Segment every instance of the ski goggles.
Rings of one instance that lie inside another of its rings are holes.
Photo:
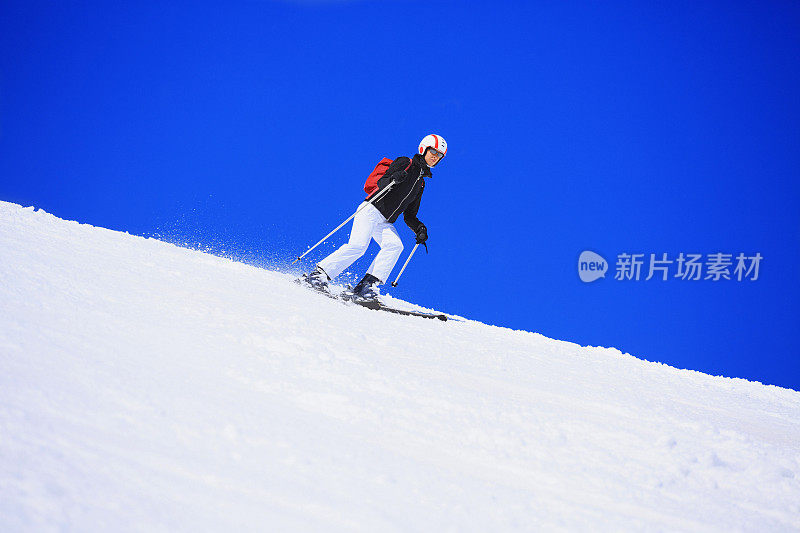
[[[444,157],[444,154],[441,152],[432,147],[428,147],[429,152],[436,156],[440,159]]]

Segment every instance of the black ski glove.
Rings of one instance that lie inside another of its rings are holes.
[[[417,229],[416,234],[416,244],[424,244],[428,238],[427,229],[425,225],[420,223]]]
[[[401,183],[407,179],[408,178],[408,174],[406,170],[400,170],[402,171],[395,172],[392,176],[394,182],[397,183]]]

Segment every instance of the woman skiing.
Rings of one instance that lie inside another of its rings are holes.
[[[432,177],[431,168],[440,162],[447,152],[447,144],[441,136],[430,134],[419,143],[418,153],[411,157],[399,157],[392,162],[377,183],[378,187],[357,210],[348,242],[318,263],[313,271],[302,276],[301,280],[317,290],[325,290],[329,281],[336,277],[364,254],[372,238],[380,245],[380,250],[364,276],[346,296],[363,300],[376,299],[379,293],[377,286],[386,282],[403,249],[403,245],[393,224],[402,212],[405,222],[415,233],[417,243],[425,243],[428,237],[426,227],[417,217],[426,178]],[[370,204],[368,199],[382,194],[388,186],[390,190]]]

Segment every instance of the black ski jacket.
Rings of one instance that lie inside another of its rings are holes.
[[[406,179],[396,185],[383,197],[379,199],[373,204],[390,223],[394,223],[400,214],[403,213],[405,223],[416,233],[422,225],[417,216],[425,184],[425,177],[431,177],[432,173],[420,153],[412,157],[399,157],[392,162],[383,176],[378,181],[378,189],[373,195],[378,193],[402,175],[402,171],[406,171],[407,175]]]

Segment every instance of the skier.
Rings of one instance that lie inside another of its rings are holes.
[[[406,224],[414,231],[417,243],[424,244],[428,237],[427,228],[417,217],[426,177],[432,177],[431,168],[440,162],[447,152],[447,144],[441,136],[430,134],[419,143],[418,153],[411,157],[399,157],[392,162],[377,183],[378,189],[369,195],[368,199],[391,185],[391,190],[370,205],[366,199],[355,215],[349,241],[317,264],[313,271],[302,276],[301,280],[317,290],[326,290],[328,282],[336,277],[364,254],[372,238],[380,245],[380,250],[364,276],[353,289],[347,292],[346,297],[364,300],[375,300],[379,293],[377,286],[386,282],[403,249],[403,245],[393,224],[402,212]]]

